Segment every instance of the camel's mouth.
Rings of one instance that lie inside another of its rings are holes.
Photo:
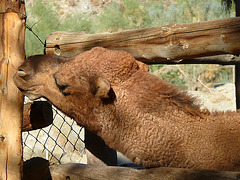
[[[27,91],[26,90],[27,88],[26,87],[28,86],[24,85],[26,83],[24,79],[20,76],[19,76],[17,72],[13,77],[13,80],[15,84],[21,92]]]
[[[18,72],[14,75],[13,80],[15,84],[18,88],[23,94],[24,95],[28,97],[29,99],[33,101],[40,98],[42,96],[38,94],[33,92],[26,82],[22,76],[20,76]]]
[[[31,101],[34,101],[42,97],[42,96],[38,94],[34,94],[30,91],[23,91],[23,94],[28,97]]]
[[[23,94],[24,90],[25,89],[20,88],[19,86],[18,88]]]

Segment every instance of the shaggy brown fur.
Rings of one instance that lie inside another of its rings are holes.
[[[99,135],[111,147],[121,152],[137,164],[146,167],[170,166],[171,167],[184,167],[198,169],[221,170],[240,170],[240,157],[239,153],[240,149],[240,114],[235,112],[219,113],[200,112],[199,107],[193,103],[194,99],[171,85],[148,73],[141,70],[136,61],[130,54],[122,51],[112,51],[102,48],[95,48],[90,51],[85,52],[76,56],[70,60],[50,55],[29,57],[19,68],[19,72],[14,77],[16,85],[27,95],[33,99],[41,97],[47,98],[56,106],[65,113],[74,119],[78,124]]]

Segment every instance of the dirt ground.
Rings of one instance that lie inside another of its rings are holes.
[[[234,111],[236,110],[235,93],[235,85],[231,83],[227,83],[229,84],[224,84],[219,86],[215,88],[209,88],[208,90],[202,91],[190,91],[188,92],[194,96],[196,96],[200,103],[202,108],[206,108],[210,110],[211,111],[217,111],[217,110],[221,111],[225,111],[229,110]]]

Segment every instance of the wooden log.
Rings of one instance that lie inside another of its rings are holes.
[[[160,63],[162,64],[213,64],[230,65],[234,65],[240,62],[240,57],[236,55],[224,54],[226,55],[220,55],[210,56],[202,57],[191,59],[174,60],[170,61],[164,61]],[[153,64],[155,63],[151,63],[149,64]]]
[[[22,131],[28,131],[43,128],[49,126],[53,121],[53,115],[52,106],[46,101],[34,101],[36,102],[24,104],[24,107]]]
[[[82,34],[84,33],[53,32],[46,40],[46,54],[54,54],[64,56],[72,56],[97,46],[101,46],[109,49],[120,50],[124,50],[133,55],[137,59],[149,63],[159,63],[166,61],[186,59],[190,59],[200,57],[224,54],[240,54],[240,17],[232,18],[198,23],[180,24],[169,25],[135,30],[130,30],[114,33]]]
[[[15,74],[18,67],[23,61],[25,57],[24,45],[25,33],[25,9],[23,0],[17,1],[1,0],[0,19],[0,179],[14,180],[21,179],[22,171],[22,139],[21,135],[22,119],[23,98],[22,94],[15,85],[12,79],[13,75]]]
[[[116,180],[121,179],[127,180],[131,179],[144,180],[152,180],[159,179],[163,180],[176,179],[186,180],[193,179],[197,179],[226,180],[235,180],[239,179],[240,172],[220,171],[200,170],[196,170],[180,168],[176,168],[164,167],[148,169],[137,169],[121,167],[111,166],[85,165],[87,164],[70,163],[62,165],[51,167],[48,160],[42,158],[36,157],[38,158],[33,158],[24,162],[23,173],[23,180],[50,180],[48,179],[57,180],[64,180],[68,179],[73,180],[85,179],[98,180]]]
[[[171,179],[176,180],[178,179],[183,180],[194,180],[192,179],[198,180],[202,179],[221,180],[236,180],[239,178],[240,174],[239,172],[230,172],[203,170],[197,170],[178,168],[162,167],[158,168],[146,169],[136,169],[120,167],[106,166],[102,166],[86,165],[74,163],[68,163],[70,164],[60,165],[50,170],[51,174],[52,180],[64,180],[68,179],[75,180],[83,179],[100,180],[128,180],[132,179],[143,180],[157,180],[155,179],[167,180]]]

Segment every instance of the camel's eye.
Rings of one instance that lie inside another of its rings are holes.
[[[55,76],[54,74],[54,76],[55,82],[61,93],[65,96],[69,95],[70,94],[65,92],[65,90],[70,86],[68,85],[62,85],[59,83],[58,82]]]

